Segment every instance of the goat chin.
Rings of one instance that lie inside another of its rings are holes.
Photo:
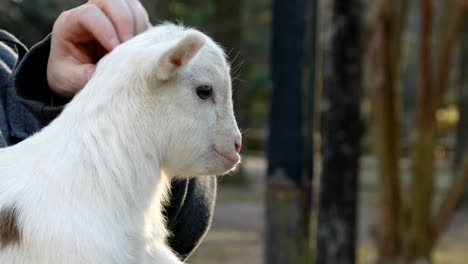
[[[0,150],[0,263],[20,264],[107,263],[182,263],[166,244],[167,232],[161,209],[168,200],[171,179],[176,175],[205,175],[211,173],[219,174],[231,170],[239,163],[240,134],[233,114],[230,71],[223,51],[207,36],[194,29],[188,29],[170,24],[165,24],[155,27],[116,48],[99,62],[95,74],[87,85],[65,108],[62,114],[48,126],[26,140],[14,146]],[[212,87],[212,98],[200,97],[194,89],[201,85]],[[213,153],[214,148],[220,155]]]

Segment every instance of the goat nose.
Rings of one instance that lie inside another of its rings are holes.
[[[242,145],[241,138],[240,134],[236,134],[234,141],[235,152],[236,151],[238,153],[240,153],[241,147]]]

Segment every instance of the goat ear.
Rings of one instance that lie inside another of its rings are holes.
[[[172,47],[161,56],[158,62],[156,70],[156,75],[158,79],[163,80],[167,80],[174,76],[178,69],[179,69],[185,65],[196,55],[198,51],[202,48],[206,41],[204,37],[200,34],[194,33],[190,33],[181,40],[173,47]]]

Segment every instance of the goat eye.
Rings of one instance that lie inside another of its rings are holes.
[[[203,85],[196,88],[196,92],[199,98],[203,99],[204,100],[208,99],[212,96],[213,90],[214,89],[210,86],[206,85]]]

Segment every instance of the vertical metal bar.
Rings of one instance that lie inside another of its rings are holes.
[[[310,237],[310,220],[312,191],[311,186],[313,170],[313,142],[312,138],[313,124],[313,99],[315,80],[315,48],[316,0],[297,0],[289,1],[273,0],[271,61],[272,65],[272,86],[270,112],[270,121],[268,158],[267,199],[266,259],[267,264],[293,264],[312,263],[312,251]]]

